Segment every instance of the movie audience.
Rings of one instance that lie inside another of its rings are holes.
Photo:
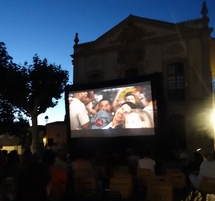
[[[47,167],[44,163],[38,162],[30,162],[29,164],[19,171],[19,172],[14,178],[14,197],[13,201],[39,201],[37,200],[44,201],[48,201],[48,197],[50,192],[51,184],[51,176],[49,171]]]
[[[177,168],[182,170],[187,170],[187,188],[191,184],[194,189],[198,189],[203,177],[215,178],[215,150],[205,159],[201,152],[197,151],[193,153],[193,160],[189,161],[186,153],[182,153],[178,159],[174,151],[168,151],[168,152],[160,150],[160,156],[166,156],[163,161],[163,165],[158,167],[163,171],[154,171],[159,158],[157,154],[152,156],[155,150],[152,150],[150,146],[145,146],[142,153],[142,158],[137,154],[135,152],[133,148],[124,149],[125,147],[118,146],[113,149],[110,148],[107,153],[104,147],[99,147],[95,149],[95,155],[90,155],[87,157],[88,150],[83,148],[78,147],[72,154],[76,157],[71,157],[71,161],[68,163],[67,153],[66,149],[60,148],[55,152],[51,149],[46,149],[41,156],[32,154],[30,150],[25,150],[22,155],[18,157],[17,151],[12,151],[4,155],[0,150],[0,183],[1,181],[0,198],[3,196],[3,200],[7,201],[11,200],[16,201],[26,201],[30,200],[34,201],[38,200],[45,201],[65,201],[73,199],[74,188],[68,185],[69,183],[73,183],[73,177],[67,176],[75,170],[88,170],[90,174],[95,177],[98,185],[98,190],[106,189],[109,187],[108,182],[114,171],[117,166],[127,166],[132,176],[136,177],[137,168],[150,169],[157,174],[157,172],[165,174],[168,168]],[[9,178],[11,178],[14,185],[14,193],[10,194],[4,190],[3,183]],[[188,167],[184,169],[181,167]]]

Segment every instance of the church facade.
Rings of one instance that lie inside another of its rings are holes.
[[[74,84],[88,83],[93,82],[111,80],[150,74],[157,72],[162,73],[165,100],[167,108],[166,112],[167,119],[166,124],[169,140],[173,140],[180,150],[185,149],[190,153],[194,152],[196,149],[201,148],[203,152],[207,153],[214,149],[214,129],[212,120],[213,104],[213,97],[212,78],[215,77],[214,71],[215,65],[215,38],[211,38],[211,34],[213,30],[209,25],[208,10],[205,3],[203,3],[201,13],[201,18],[177,23],[172,23],[130,15],[125,19],[94,41],[80,44],[77,33],[74,40],[74,53],[71,55],[74,69]]]

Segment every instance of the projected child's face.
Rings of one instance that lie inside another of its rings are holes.
[[[125,126],[125,128],[143,128],[144,126],[144,122],[142,121],[137,113],[130,113],[126,115]]]

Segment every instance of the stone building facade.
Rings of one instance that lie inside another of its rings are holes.
[[[49,141],[59,145],[64,146],[67,144],[66,127],[66,123],[63,121],[56,121],[58,122],[47,123],[46,126],[46,139],[48,144],[49,142]]]
[[[163,77],[163,85],[165,93],[165,99],[167,107],[167,131],[170,137],[169,140],[174,140],[178,145],[178,149],[185,149],[190,153],[201,147],[203,152],[208,153],[214,148],[214,130],[211,116],[213,109],[212,75],[215,77],[214,71],[215,65],[214,55],[215,47],[215,39],[210,37],[213,30],[209,25],[208,10],[205,1],[202,6],[201,14],[200,18],[177,23],[172,23],[130,15],[125,19],[94,41],[80,44],[77,33],[74,40],[74,53],[72,54],[74,70],[74,84],[86,83],[93,82],[124,78],[132,76],[136,76],[161,72]]]

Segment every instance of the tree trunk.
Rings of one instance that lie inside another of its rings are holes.
[[[32,114],[31,118],[32,116],[32,152],[34,153],[38,153],[39,141],[38,127],[37,124],[37,116],[36,114]]]

